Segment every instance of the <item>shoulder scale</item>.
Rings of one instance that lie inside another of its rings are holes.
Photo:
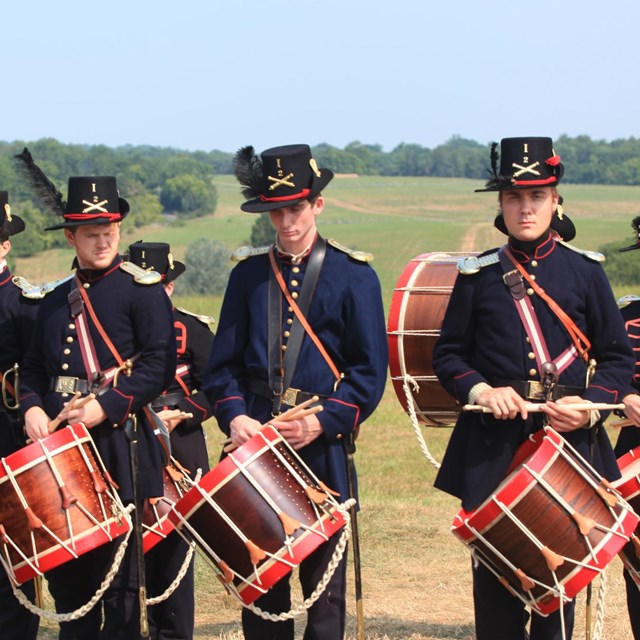
[[[145,285],[150,285],[160,283],[162,279],[161,274],[151,269],[147,270],[129,261],[122,261],[119,265],[120,269],[133,276],[135,282]]]
[[[496,252],[482,256],[468,256],[459,260],[457,264],[457,269],[460,274],[465,275],[472,275],[479,272],[483,268],[490,265],[498,263],[500,260],[498,252],[497,250]]]
[[[202,314],[199,314],[192,312],[180,307],[175,307],[177,311],[190,316],[194,317],[198,320],[206,324],[213,324],[216,322],[214,317]]]
[[[583,256],[592,261],[599,263],[604,263],[606,259],[603,254],[595,251],[584,250],[574,246],[556,237],[556,242],[561,245]]]
[[[263,255],[268,253],[273,245],[267,245],[269,246],[258,247],[242,246],[233,251],[229,259],[234,262],[240,262],[248,258],[253,257],[259,255]]]
[[[44,298],[47,294],[51,292],[58,286],[70,280],[75,277],[75,273],[64,278],[39,285],[35,285],[31,283],[22,276],[14,276],[12,279],[13,284],[21,290],[23,296],[29,299],[38,300]]]
[[[626,307],[635,302],[640,302],[640,296],[631,294],[620,297],[617,301],[617,305],[620,310]]]
[[[364,251],[351,249],[341,244],[332,238],[327,239],[327,243],[336,249],[347,254],[352,258],[358,261],[363,262],[370,262],[374,260],[374,257],[372,253]]]

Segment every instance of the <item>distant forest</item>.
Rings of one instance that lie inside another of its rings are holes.
[[[121,195],[129,200],[136,213],[133,223],[140,226],[156,221],[164,215],[170,215],[177,220],[215,213],[217,196],[212,177],[218,174],[231,174],[233,153],[218,151],[188,151],[172,148],[149,146],[122,146],[113,148],[102,145],[63,144],[53,139],[42,139],[34,142],[0,142],[0,189],[9,191],[10,204],[20,204],[20,212],[29,222],[26,233],[30,241],[20,243],[20,253],[34,253],[43,249],[61,245],[64,241],[60,234],[42,234],[41,229],[52,222],[52,215],[42,211],[26,183],[18,174],[13,156],[27,146],[38,164],[66,196],[67,177],[77,175],[116,175]],[[334,172],[364,175],[405,176],[459,177],[481,180],[486,178],[489,162],[489,146],[455,136],[445,143],[432,149],[415,144],[401,144],[386,153],[381,145],[353,142],[341,149],[323,143],[312,148],[319,166],[330,167]],[[555,143],[555,150],[561,157],[566,169],[564,182],[588,184],[640,185],[640,139],[628,138],[609,142],[594,140],[587,136],[570,137],[562,135]]]

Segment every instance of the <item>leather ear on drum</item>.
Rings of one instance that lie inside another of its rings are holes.
[[[428,426],[440,427],[454,425],[461,408],[440,384],[433,371],[432,358],[433,348],[439,336],[443,320],[457,274],[457,263],[464,257],[477,254],[467,253],[424,253],[412,259],[405,268],[398,281],[392,297],[388,324],[389,366],[392,382],[398,398],[405,411],[409,411],[406,388],[410,389],[410,398],[418,420]]]

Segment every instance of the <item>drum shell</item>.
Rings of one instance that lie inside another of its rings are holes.
[[[0,524],[3,529],[0,544],[5,567],[17,584],[21,584],[110,541],[127,532],[130,528],[127,519],[123,517],[124,507],[106,479],[102,463],[86,428],[81,424],[75,424],[57,431],[40,441],[33,443],[2,459],[0,467]],[[66,489],[75,502],[65,511],[59,483],[43,450],[45,446]],[[29,509],[63,544],[58,543],[43,527],[30,530],[23,499]],[[78,507],[79,503],[102,526],[99,526]],[[91,465],[91,472],[80,450],[81,446]],[[13,545],[17,546],[28,560],[20,556]],[[20,494],[14,487],[11,476],[15,478]]]
[[[419,384],[419,390],[411,389],[411,396],[418,421],[428,426],[449,426],[455,423],[460,410],[456,401],[440,384],[433,370],[432,355],[435,344],[439,336],[444,317],[458,272],[457,263],[463,257],[476,254],[434,253],[424,253],[412,259],[403,271],[395,287],[390,306],[388,325],[389,367],[394,390],[405,411],[409,410],[404,380],[408,375]]]
[[[531,539],[531,535],[547,548],[566,559],[555,571],[558,583],[562,584],[567,598],[572,598],[593,580],[626,543],[638,523],[638,517],[624,500],[616,493],[617,503],[612,508],[601,495],[601,477],[578,456],[559,435],[549,428],[533,436],[516,454],[517,463],[492,496],[472,512],[460,511],[453,524],[452,532],[475,552],[483,563],[490,567],[512,592],[544,616],[558,609],[561,602],[549,586],[555,585],[554,577],[537,545]],[[606,530],[594,527],[584,536],[568,510],[574,510],[585,518],[590,518]],[[519,568],[529,577],[541,583],[526,592],[513,567]],[[524,526],[524,531],[505,513],[505,509]]]
[[[619,480],[612,483],[615,488],[637,513],[640,513],[640,446],[626,453],[617,460],[622,476]],[[640,533],[638,527],[635,532],[636,543],[632,540],[625,544],[619,555],[625,567],[640,589],[640,541],[637,537]]]
[[[285,444],[283,439],[274,428],[268,426],[220,462],[178,501],[169,517],[182,534],[195,540],[199,547],[223,573],[218,557],[242,578],[234,577],[232,589],[244,603],[250,604],[289,572],[321,544],[345,526],[345,520],[335,501],[327,493],[325,507],[315,507],[309,499],[302,484],[271,449],[276,448],[308,486],[318,488],[315,480],[303,461]],[[257,570],[251,563],[245,542],[208,501],[212,499],[231,521],[252,543],[281,560],[268,557],[258,563]],[[290,547],[285,544],[285,536],[282,521],[260,491],[265,493],[286,515],[306,525],[307,529],[299,528],[290,537]],[[246,469],[259,484],[261,491],[255,487],[239,469],[238,465]]]

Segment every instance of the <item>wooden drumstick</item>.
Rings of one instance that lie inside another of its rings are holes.
[[[624,409],[624,404],[592,403],[585,402],[581,403],[564,404],[560,406],[582,411],[589,410],[596,410],[600,411],[607,410],[617,410]],[[492,409],[484,406],[472,404],[466,404],[461,408],[465,411],[488,413],[493,413]],[[541,412],[546,405],[546,403],[525,403],[526,410],[530,413]]]
[[[65,404],[63,409],[48,425],[48,429],[50,433],[53,433],[58,426],[66,419],[61,416],[73,409],[79,409],[96,397],[92,392],[83,398],[82,398],[80,392],[75,392],[74,396]]]
[[[312,398],[300,404],[293,407],[279,415],[274,417],[272,421],[289,421],[302,419],[308,416],[313,415],[322,411],[323,407],[319,405],[311,407],[309,405],[319,400],[318,396],[313,396]],[[231,438],[227,438],[223,443],[223,452],[228,453],[236,449],[237,445],[232,442]],[[261,425],[261,430],[272,423],[270,421]]]

